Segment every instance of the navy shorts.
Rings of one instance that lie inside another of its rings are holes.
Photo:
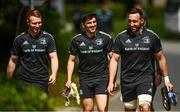
[[[137,96],[143,94],[147,94],[152,96],[153,88],[153,82],[144,82],[136,85],[132,85],[128,84],[121,85],[121,88],[122,98],[124,102],[127,102],[137,99]]]
[[[97,95],[99,94],[103,94],[107,95],[108,93],[107,88],[108,84],[108,80],[100,80],[102,81],[97,81],[93,82],[92,80],[92,82],[84,81],[80,81],[80,97],[83,98],[93,98]]]

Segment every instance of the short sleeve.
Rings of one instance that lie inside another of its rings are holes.
[[[153,38],[154,40],[153,46],[154,44],[153,49],[154,54],[155,53],[158,53],[162,48],[161,42],[159,38],[159,36],[158,38],[155,34],[155,37]]]
[[[47,49],[48,53],[55,52],[56,52],[56,46],[54,38],[52,36],[48,36],[48,40]]]
[[[106,41],[104,47],[105,45],[105,51],[109,53],[110,52],[112,51],[113,41],[114,40],[110,37],[107,37]]]
[[[119,54],[121,53],[123,48],[122,44],[120,40],[121,37],[119,36],[117,36],[114,42],[113,47],[113,52]]]
[[[77,55],[78,51],[78,48],[75,40],[74,38],[71,42],[69,49],[69,54],[76,55]]]
[[[20,44],[21,46],[20,41],[18,38],[15,38],[13,44],[11,51],[11,54],[18,56],[20,55],[21,51],[21,49]]]

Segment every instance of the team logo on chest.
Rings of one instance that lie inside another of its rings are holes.
[[[149,36],[146,36],[142,38],[144,44],[145,43],[147,44],[150,43],[150,41]]]
[[[39,38],[40,44],[45,45],[47,43],[45,38],[41,38],[40,40]]]
[[[95,40],[96,45],[102,45],[103,44],[103,40],[100,38]]]

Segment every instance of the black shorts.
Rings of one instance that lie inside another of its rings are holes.
[[[147,94],[152,96],[153,88],[153,82],[144,82],[136,85],[132,85],[128,84],[128,85],[125,84],[121,85],[121,88],[122,98],[124,102],[127,102],[137,99],[137,96],[143,94]]]
[[[107,88],[108,84],[108,80],[102,80],[100,81],[90,82],[84,81],[80,81],[80,97],[83,98],[93,98],[97,95],[99,94],[103,94],[107,95],[108,93]]]

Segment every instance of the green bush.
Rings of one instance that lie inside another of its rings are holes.
[[[1,72],[1,76],[0,81],[1,82],[0,89],[1,90],[0,95],[0,110],[7,110],[5,111],[14,110],[34,110],[53,110],[53,107],[54,99],[50,98],[46,93],[34,87],[25,86],[24,84],[15,79],[11,79],[11,80],[6,78],[5,74]]]

